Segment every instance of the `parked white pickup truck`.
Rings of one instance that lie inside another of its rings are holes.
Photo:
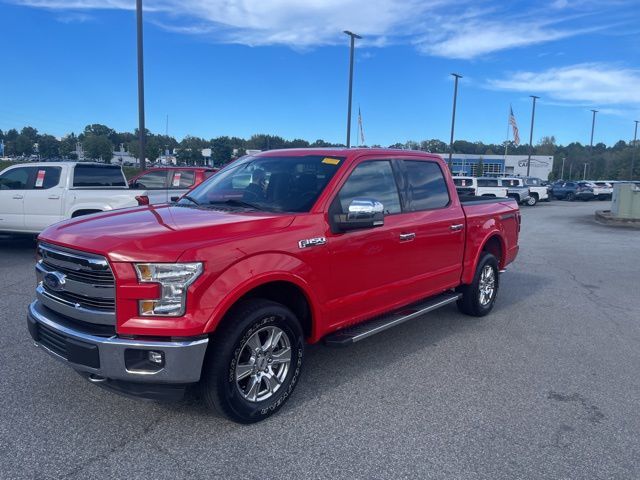
[[[542,185],[542,179],[535,177],[523,177],[524,185],[529,187],[530,196],[526,203],[530,206],[534,206],[538,201],[549,201],[549,197],[548,188]]]
[[[83,215],[122,208],[136,206],[147,201],[146,191],[130,189],[120,166],[79,162],[43,162],[37,163],[16,164],[0,171],[0,232],[39,233],[47,227],[62,220]]]
[[[459,195],[468,195],[490,197],[507,197],[507,188],[499,185],[498,179],[490,177],[476,177],[454,176],[453,180]]]

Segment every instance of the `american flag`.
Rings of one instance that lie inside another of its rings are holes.
[[[360,107],[358,107],[358,122],[359,126],[360,144],[364,146],[365,140],[362,119],[360,109]]]
[[[511,106],[510,105],[509,125],[512,126],[513,130],[514,143],[517,147],[520,143],[519,130],[517,124],[513,111]]]

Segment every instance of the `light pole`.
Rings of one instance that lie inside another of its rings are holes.
[[[634,142],[632,156],[631,167],[631,171],[630,180],[633,181],[634,175],[634,169],[636,153],[637,145],[637,137],[638,125],[639,121],[637,120],[635,121]]]
[[[143,55],[143,35],[142,0],[136,0],[137,26],[137,55],[138,77],[138,99],[139,121],[139,150],[140,166],[142,170],[146,170],[145,141],[145,124],[144,101],[144,78]]]
[[[350,38],[350,63],[349,78],[348,101],[347,126],[347,132],[346,147],[350,148],[351,119],[352,103],[352,93],[353,75],[354,55],[355,43],[355,39],[361,39],[362,37],[352,32],[348,31],[344,31]]]
[[[534,125],[535,115],[536,100],[540,98],[540,97],[533,95],[529,96],[533,99],[532,108],[531,124],[530,131],[529,148],[527,164],[527,176],[531,175],[530,174],[530,167],[532,151],[532,141]]]
[[[453,170],[452,160],[453,146],[454,136],[455,120],[456,112],[457,98],[458,82],[462,75],[455,73],[450,73],[454,78],[454,89],[453,104],[452,117],[451,130],[449,150],[449,169]]]
[[[592,109],[591,112],[593,112],[592,119],[592,124],[590,140],[590,146],[589,155],[591,158],[592,153],[593,143],[594,132],[595,122],[596,113],[598,113],[598,111]]]
[[[561,174],[560,179],[564,180],[564,171],[565,161],[565,157],[563,157],[562,160]]]
[[[584,162],[583,181],[584,180],[586,180],[586,174],[587,170],[588,162]]]

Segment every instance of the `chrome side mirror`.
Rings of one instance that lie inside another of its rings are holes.
[[[384,207],[382,203],[373,198],[354,198],[349,205],[347,213],[336,215],[335,223],[339,231],[344,231],[381,226],[384,224]]]

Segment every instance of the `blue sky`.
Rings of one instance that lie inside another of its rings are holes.
[[[546,135],[555,135],[559,143],[589,142],[592,108],[598,109],[594,142],[612,143],[633,138],[633,121],[640,118],[640,9],[636,0],[569,1],[397,0],[145,0],[145,71],[147,128],[163,134],[168,113],[170,134],[180,138],[188,134],[210,138],[221,135],[249,136],[254,133],[269,133],[291,138],[345,142],[348,65],[348,38],[340,32],[349,29],[365,36],[357,45],[354,87],[354,120],[361,105],[367,144],[382,144],[436,138],[448,141],[453,87],[451,71],[465,75],[459,86],[456,138],[501,143],[506,137],[508,107],[512,103],[523,143],[528,142],[532,93],[541,97],[536,112],[534,142]],[[0,0],[0,21],[2,36],[0,79],[0,129],[30,125],[58,136],[79,131],[88,123],[104,123],[122,132],[137,127],[137,108],[134,0]]]

